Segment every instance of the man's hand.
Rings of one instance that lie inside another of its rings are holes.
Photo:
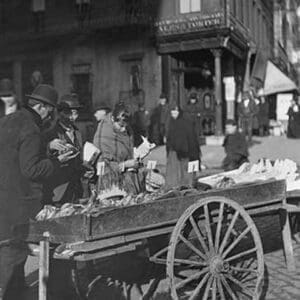
[[[69,151],[65,153],[58,156],[57,159],[62,163],[68,162],[70,160],[76,157],[81,153],[79,152],[78,152],[74,154],[73,151]]]
[[[86,170],[85,171],[83,175],[84,178],[89,179],[93,178],[95,176],[96,172],[95,168],[89,165],[85,165],[85,164],[83,165]]]
[[[68,150],[68,147],[66,146],[66,142],[62,140],[58,139],[56,139],[52,140],[49,144],[49,149],[52,150],[56,150],[60,152],[64,152]]]

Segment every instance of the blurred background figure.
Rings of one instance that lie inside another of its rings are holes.
[[[223,145],[226,155],[223,161],[223,170],[228,171],[233,170],[239,168],[243,163],[248,162],[248,156],[249,156],[247,143],[244,134],[239,132],[237,126],[236,122],[233,120],[228,120],[226,123],[226,134],[225,139]]]
[[[109,104],[105,102],[101,102],[95,107],[94,112],[94,116],[96,120],[97,124],[97,128],[95,134],[94,133],[93,143],[99,150],[100,148],[100,136],[101,128],[103,125],[103,121],[107,119],[111,118],[111,108]]]
[[[242,102],[238,104],[238,112],[239,120],[242,132],[243,132],[247,140],[247,142],[251,143],[252,141],[252,137],[253,125],[254,117],[257,113],[257,107],[253,97],[251,97],[250,93],[246,91],[247,92],[243,92],[242,98]]]
[[[167,155],[166,178],[166,188],[167,190],[172,188],[186,185],[191,186],[193,178],[188,172],[188,165],[189,161],[199,160],[199,166],[200,164],[200,149],[198,141],[195,131],[191,122],[183,117],[183,113],[177,105],[173,104],[170,110],[170,122],[168,128],[166,145]]]
[[[151,142],[155,143],[157,146],[162,145],[165,143],[166,132],[166,128],[169,116],[169,110],[167,102],[167,98],[165,94],[161,94],[160,96],[158,105],[155,107],[151,115],[150,120],[150,138]]]
[[[192,124],[193,126],[197,137],[200,138],[198,137],[202,134],[201,121],[201,108],[199,103],[198,102],[197,94],[195,93],[191,93],[190,96],[189,100],[185,108],[184,109],[184,117],[188,119]]]
[[[294,97],[289,108],[287,113],[288,117],[288,121],[287,136],[289,138],[300,138],[300,113],[299,104],[296,97]]]
[[[13,82],[9,79],[5,78],[0,80],[0,96],[1,100],[4,104],[4,108],[2,114],[3,112],[5,116],[6,115],[13,113],[17,111],[19,107],[19,104],[16,97],[13,86]]]
[[[148,132],[150,124],[150,118],[149,113],[145,108],[144,104],[140,102],[138,110],[133,114],[132,123],[132,127],[134,134],[134,145],[135,147],[139,145],[143,142],[141,136],[148,137]]]
[[[268,135],[269,131],[269,105],[264,96],[262,94],[259,98],[260,102],[258,108],[258,113],[257,113],[259,128],[259,135],[262,136]]]

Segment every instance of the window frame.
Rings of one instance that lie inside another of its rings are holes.
[[[202,0],[198,0],[200,5],[200,10],[194,11],[190,10],[186,12],[182,12],[181,9],[181,2],[184,1],[189,1],[189,5],[191,9],[191,2],[194,0],[178,0],[177,3],[177,10],[179,14],[179,15],[194,14],[200,13],[202,10]]]

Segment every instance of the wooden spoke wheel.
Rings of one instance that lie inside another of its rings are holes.
[[[259,299],[263,285],[264,271],[263,249],[258,231],[253,221],[243,207],[231,200],[221,197],[211,197],[202,200],[189,207],[179,219],[174,229],[170,240],[167,258],[167,270],[172,298],[193,300],[198,299],[226,300],[233,299]]]

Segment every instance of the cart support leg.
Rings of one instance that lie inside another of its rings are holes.
[[[40,245],[39,266],[39,300],[47,300],[47,286],[49,274],[49,233],[44,233],[44,240],[40,241]]]
[[[290,271],[295,271],[296,269],[294,258],[292,241],[290,224],[289,219],[289,215],[287,211],[285,210],[281,210],[281,215],[283,227],[282,233],[283,237],[284,250],[286,259],[287,269]]]

